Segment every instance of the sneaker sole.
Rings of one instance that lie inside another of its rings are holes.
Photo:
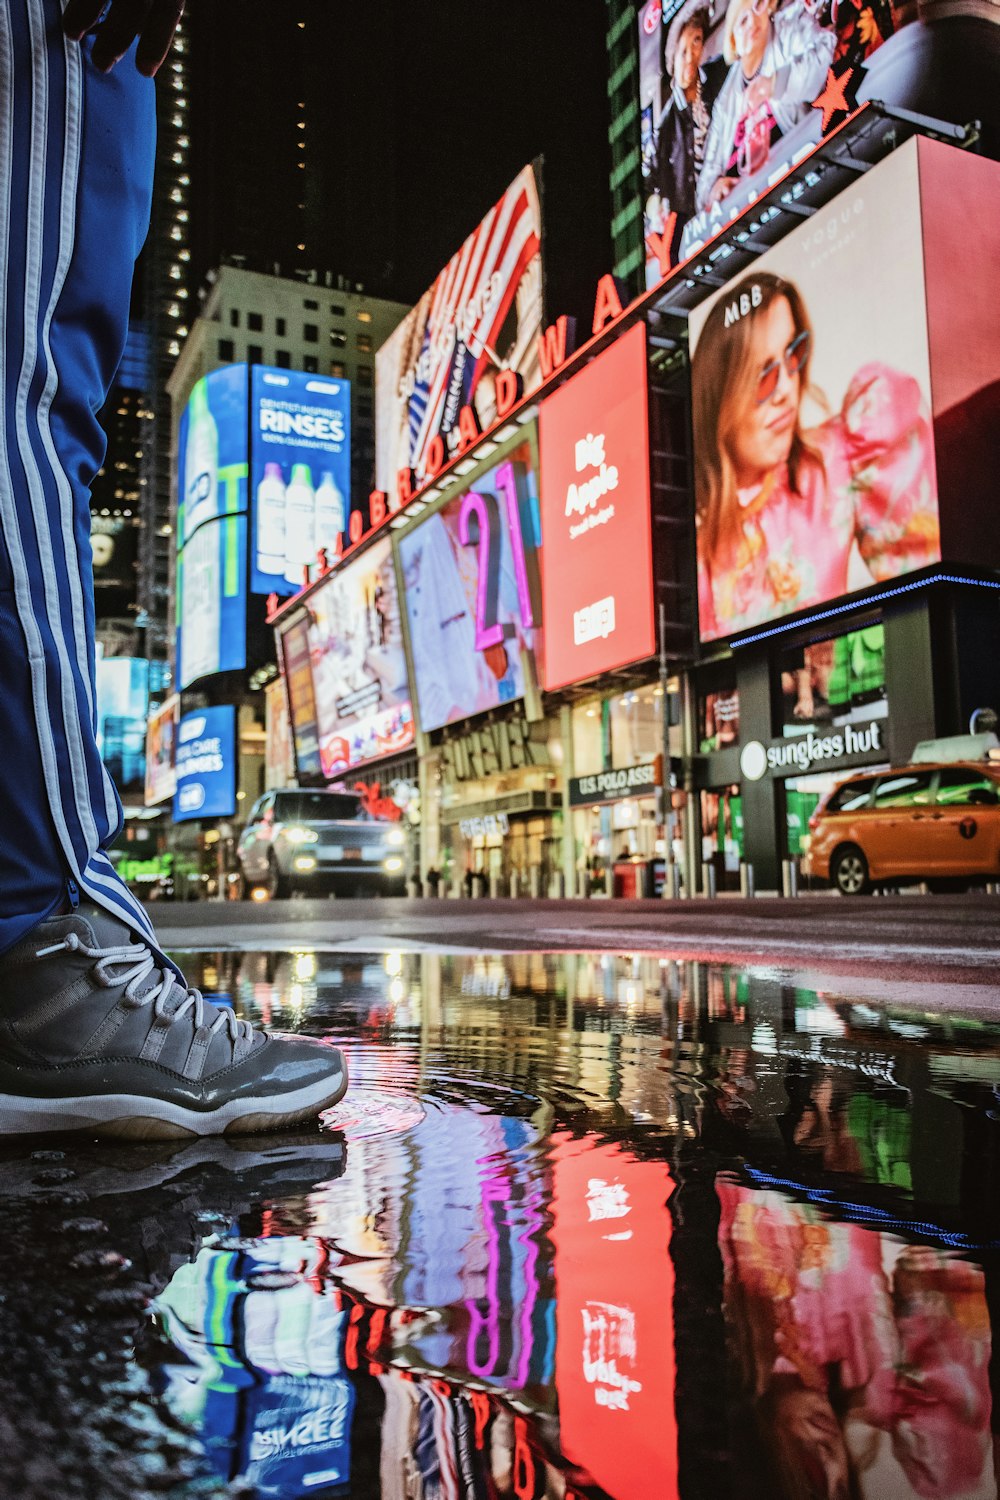
[[[312,1086],[280,1095],[235,1099],[210,1111],[195,1111],[168,1101],[141,1095],[114,1094],[53,1098],[37,1098],[0,1093],[0,1135],[31,1135],[85,1131],[103,1138],[152,1139],[176,1139],[211,1136],[252,1134],[315,1121],[320,1113],[341,1101],[348,1087],[346,1065],[332,1077]]]

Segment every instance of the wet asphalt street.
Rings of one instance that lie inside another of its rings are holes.
[[[0,1146],[0,1495],[32,1497],[263,1496],[409,1500],[788,1500],[806,1493],[866,1500],[996,1500],[1000,1373],[992,1336],[1000,1310],[1000,990],[995,985],[998,901],[903,897],[867,902],[638,904],[395,902],[156,907],[161,933],[194,982],[264,1024],[328,1037],[346,1049],[353,1087],[315,1131],[233,1141],[117,1146],[67,1139]]]

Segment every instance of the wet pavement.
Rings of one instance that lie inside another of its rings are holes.
[[[392,1500],[708,1500],[822,1497],[839,1500],[986,1500],[997,1495],[994,1425],[1000,1425],[1000,1357],[993,1359],[991,1328],[1000,1306],[1000,1021],[951,1017],[903,984],[873,1000],[861,984],[773,966],[740,968],[646,955],[334,953],[179,954],[191,979],[256,1021],[331,1037],[347,1050],[353,1087],[318,1131],[226,1142],[122,1147],[61,1140],[0,1149],[0,1494],[35,1497],[338,1496]]]

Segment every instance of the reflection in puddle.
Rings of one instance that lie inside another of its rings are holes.
[[[801,1500],[996,1500],[993,1428],[1000,1418],[991,1336],[1000,1236],[1000,1028],[933,1017],[810,986],[807,976],[631,958],[525,955],[484,958],[306,953],[203,956],[185,964],[192,979],[257,1019],[334,1038],[348,1053],[353,1088],[314,1135],[126,1153],[67,1152],[59,1163],[0,1161],[0,1199],[37,1195],[39,1171],[60,1172],[109,1227],[110,1246],[137,1263],[159,1247],[152,1329],[139,1351],[168,1412],[194,1434],[217,1477],[255,1495],[384,1497],[388,1500]],[[67,1196],[64,1181],[40,1191]]]

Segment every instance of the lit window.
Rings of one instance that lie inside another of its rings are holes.
[[[357,313],[357,318],[359,322],[366,323],[370,323],[372,320],[372,316],[370,312],[363,310],[359,310]]]

